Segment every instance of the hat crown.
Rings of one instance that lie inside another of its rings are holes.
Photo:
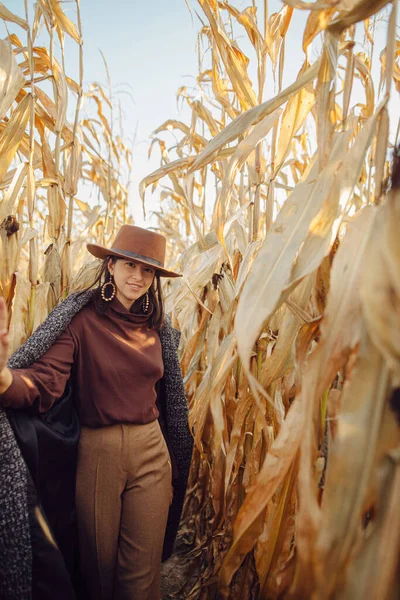
[[[141,258],[156,261],[160,267],[164,266],[166,247],[166,238],[162,235],[146,229],[132,225],[123,225],[119,231],[112,245],[111,249],[115,252],[127,252],[131,255],[137,255],[138,261]]]
[[[159,276],[168,277],[180,277],[180,274],[164,268],[165,257],[166,253],[166,237],[156,232],[132,225],[122,225],[115,238],[111,249],[98,244],[88,243],[87,248],[90,253],[97,258],[104,260],[108,257],[114,257],[124,259],[131,259],[151,266],[155,268]]]

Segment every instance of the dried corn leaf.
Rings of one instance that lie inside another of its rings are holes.
[[[323,2],[305,2],[301,0],[285,0],[284,3],[293,8],[303,10],[320,11],[329,8],[331,3],[329,1]]]
[[[26,163],[22,163],[15,169],[12,180],[8,188],[4,194],[2,201],[0,205],[0,223],[9,215],[15,214],[15,203],[20,192],[26,176],[28,164]]]
[[[274,178],[281,167],[291,148],[293,139],[303,125],[315,101],[315,95],[312,86],[306,86],[297,94],[289,100],[282,116],[279,132],[276,157],[275,162],[276,166],[272,176]]]
[[[274,72],[279,57],[279,89],[281,89],[282,83],[284,59],[285,57],[285,36],[290,23],[293,12],[293,7],[285,6],[277,13],[273,13],[270,18],[268,23],[266,41],[266,47],[271,59]]]
[[[327,31],[330,31],[336,35],[340,35],[343,31],[358,22],[362,21],[378,12],[380,10],[390,2],[390,0],[377,0],[373,2],[369,0],[360,0],[359,2],[355,3],[351,10],[335,19],[327,28]]]
[[[28,93],[23,100],[19,103],[18,107],[14,110],[6,127],[2,133],[0,139],[0,182],[2,181],[19,147],[30,116],[31,97]]]
[[[82,155],[81,144],[76,140],[72,147],[65,173],[64,191],[67,196],[72,196],[76,195],[78,188],[78,183],[81,175],[82,161]]]
[[[51,10],[54,17],[58,26],[62,30],[70,36],[79,44],[82,42],[78,32],[75,26],[65,14],[62,9],[61,4],[58,0],[50,0]]]
[[[374,511],[375,515],[372,530],[352,562],[348,571],[345,584],[341,590],[341,600],[352,600],[356,597],[372,598],[370,600],[379,600],[383,598],[394,599],[399,595],[400,587],[398,563],[398,558],[400,554],[400,513],[398,509],[398,500],[400,492],[400,468],[394,452],[383,459],[377,467],[374,474],[378,480],[374,501]],[[384,437],[387,432],[381,426],[380,437]],[[384,425],[385,418],[381,420]]]
[[[258,28],[257,21],[257,10],[255,6],[248,7],[241,12],[227,2],[218,2],[219,6],[227,10],[232,16],[236,18],[237,22],[242,25],[245,29],[250,41],[255,48],[259,50],[265,42]]]
[[[49,143],[46,135],[45,134],[45,130],[42,122],[39,119],[37,122],[37,129],[39,133],[41,140],[42,146],[42,150],[43,170],[44,178],[52,180],[56,182],[57,180],[57,175],[55,163]]]
[[[281,295],[288,282],[293,261],[312,221],[329,195],[335,180],[337,170],[343,160],[343,156],[339,149],[345,150],[345,140],[339,137],[332,151],[332,159],[316,179],[314,168],[310,171],[306,179],[297,185],[281,209],[272,229],[267,235],[256,257],[241,294],[236,314],[235,325],[239,351],[244,364],[248,364],[252,348],[258,336],[262,326],[277,308],[282,300]],[[247,307],[250,301],[255,313],[249,313]]]
[[[297,472],[296,467],[295,461],[281,487],[275,496],[274,503],[270,502],[270,513],[266,529],[265,541],[262,544],[260,538],[256,547],[255,556],[257,563],[257,572],[260,582],[261,593],[260,594],[260,600],[266,600],[271,597],[271,591],[277,598],[276,587],[276,583],[271,575],[274,567],[279,560],[283,560],[282,552],[288,528],[293,536],[294,506],[294,495]],[[290,553],[290,545],[286,551],[286,558]]]
[[[217,122],[209,109],[205,106],[203,102],[195,101],[191,103],[192,109],[196,115],[206,123],[208,127],[210,132],[213,137],[217,135],[221,129],[221,124]]]
[[[282,376],[294,366],[294,341],[301,325],[301,320],[288,309],[286,309],[283,315],[282,321],[279,330],[279,335],[272,354],[263,362],[260,380],[266,389],[275,381]],[[313,284],[313,280],[310,276],[302,282],[296,289],[291,297],[301,309],[306,309],[310,297],[311,289]]]
[[[367,259],[368,268],[364,271],[361,290],[363,309],[369,333],[373,341],[377,346],[392,370],[399,376],[400,372],[400,349],[399,338],[397,334],[400,323],[400,247],[397,228],[400,216],[400,190],[395,188],[389,194],[376,219],[376,225],[372,233],[367,251]]]
[[[170,173],[187,167],[191,165],[195,161],[196,156],[190,156],[171,162],[163,166],[144,178],[140,183],[139,188],[139,193],[143,203],[144,201],[144,194],[147,187]]]
[[[228,81],[220,77],[218,59],[218,54],[216,48],[215,42],[212,43],[212,87],[215,98],[230,117],[230,118],[235,119],[239,112],[233,108],[230,101],[229,94],[230,86]]]
[[[96,277],[98,273],[100,265],[99,261],[96,260],[86,264],[84,264],[72,280],[70,284],[70,289],[71,293],[77,291],[81,291],[87,288],[92,284]]]
[[[238,117],[209,142],[204,151],[198,155],[192,166],[189,170],[189,173],[201,168],[213,161],[224,146],[238,137],[251,127],[255,125],[278,108],[291,97],[313,80],[317,75],[319,67],[319,61],[311,65],[298,79],[295,83],[291,85],[275,97],[245,112]]]
[[[228,598],[229,585],[234,574],[241,564],[247,554],[253,547],[262,530],[265,511],[266,506],[286,476],[295,458],[299,446],[303,428],[302,407],[301,402],[296,401],[291,407],[279,433],[276,439],[267,455],[258,475],[256,482],[252,490],[248,493],[235,521],[233,542],[223,562],[219,575],[219,585],[224,598]]]
[[[367,57],[362,55],[354,55],[354,66],[358,71],[363,81],[366,97],[366,104],[365,102],[363,113],[365,117],[369,117],[373,114],[375,103],[375,96],[374,87],[371,80],[371,73],[369,68],[367,64]]]
[[[33,331],[45,320],[49,313],[49,301],[50,283],[46,282],[45,283],[41,283],[36,286],[35,305],[35,309],[33,317]]]
[[[233,186],[236,175],[243,165],[245,161],[253,151],[256,146],[263,140],[279,117],[282,111],[278,109],[266,117],[254,127],[249,135],[244,138],[238,145],[228,165],[219,197],[215,205],[214,224],[218,238],[223,246],[225,244],[223,234],[230,200],[233,190]]]
[[[27,21],[26,20],[19,17],[10,11],[5,7],[3,3],[0,3],[0,18],[5,20],[6,21],[15,23],[22,27],[24,30],[29,31],[29,25]]]
[[[294,285],[304,276],[315,270],[320,264],[324,256],[328,254],[337,234],[342,218],[346,214],[354,189],[358,182],[365,160],[365,156],[376,132],[380,109],[378,109],[361,130],[357,136],[351,148],[344,154],[351,132],[336,134],[345,138],[344,148],[339,152],[343,153],[342,162],[336,174],[336,184],[332,187],[332,192],[317,215],[310,224],[310,228],[295,264],[292,273],[290,287]]]
[[[61,132],[64,127],[66,120],[66,116],[68,105],[68,91],[66,79],[65,75],[58,62],[53,58],[53,67],[54,79],[56,84],[57,92],[57,102],[56,107],[57,113],[55,123],[55,133]]]
[[[303,50],[305,53],[309,45],[314,39],[321,31],[325,30],[329,23],[330,23],[331,19],[336,11],[336,7],[332,7],[324,10],[311,10],[310,14],[307,21],[306,26],[303,33]]]
[[[13,102],[26,81],[21,70],[18,66],[10,43],[5,40],[0,40],[0,120],[2,120]]]
[[[232,43],[224,32],[221,22],[218,23],[208,0],[198,0],[209,21],[215,42],[217,46],[231,82],[243,110],[245,110],[257,104],[257,99],[247,72],[248,59],[239,49],[236,44]]]
[[[24,343],[28,336],[29,303],[31,291],[31,285],[29,281],[18,273],[15,274],[16,281],[16,285],[12,308],[9,330],[10,342],[10,352],[12,353]]]
[[[318,78],[316,91],[317,103],[317,136],[319,155],[322,164],[325,165],[328,158],[334,130],[334,125],[336,121],[335,114],[335,90],[336,72],[338,57],[338,49],[339,37],[327,32]]]
[[[348,114],[350,102],[351,93],[353,88],[354,74],[354,59],[353,48],[349,48],[347,52],[347,61],[345,75],[343,94],[343,120],[346,120]]]
[[[338,422],[338,432],[331,449],[326,478],[326,487],[322,505],[322,517],[324,526],[319,533],[316,549],[316,567],[320,582],[319,593],[315,598],[330,597],[338,579],[342,579],[350,555],[353,551],[354,544],[364,506],[366,493],[374,462],[376,445],[389,385],[388,372],[379,352],[364,333],[359,355],[351,380],[343,392],[342,407]]]
[[[302,383],[301,399],[304,406],[305,419],[301,447],[299,475],[299,508],[296,521],[298,557],[296,568],[297,576],[294,585],[294,594],[302,595],[311,593],[315,577],[313,565],[315,544],[319,528],[323,522],[317,500],[318,480],[314,467],[317,456],[317,443],[316,432],[319,426],[315,421],[318,411],[318,404],[325,390],[329,389],[339,369],[343,367],[359,341],[362,325],[361,321],[359,287],[362,270],[365,266],[365,249],[375,220],[376,212],[372,207],[365,207],[354,219],[333,261],[330,289],[324,319],[321,325],[321,338],[306,367]]]
[[[55,243],[51,243],[45,251],[45,260],[44,264],[43,275],[44,281],[50,283],[54,292],[55,299],[58,300],[61,292],[61,259],[58,247]]]
[[[237,358],[235,351],[235,339],[233,334],[229,334],[224,340],[217,350],[212,353],[213,358],[212,367],[210,371],[209,383],[208,400],[214,427],[213,443],[215,448],[223,446],[223,440],[225,427],[224,408],[221,395],[227,379],[231,372],[232,367]],[[217,334],[219,334],[220,318],[217,324]],[[209,335],[212,323],[211,319],[209,330]],[[214,312],[213,318],[218,313]]]

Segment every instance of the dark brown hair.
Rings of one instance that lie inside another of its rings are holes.
[[[149,299],[149,327],[158,330],[164,325],[164,307],[161,286],[160,275],[157,270],[153,281],[148,291]],[[97,309],[100,313],[104,313],[107,303],[101,298],[101,288],[103,284],[111,280],[111,276],[108,269],[108,263],[110,259],[115,263],[118,260],[125,260],[114,256],[107,256],[103,261],[92,284],[80,293],[84,293],[90,289],[95,288],[94,297],[94,302]],[[129,312],[136,314],[143,314],[143,297],[139,297],[133,304]]]

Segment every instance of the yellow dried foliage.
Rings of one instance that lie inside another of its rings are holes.
[[[141,182],[141,191],[154,182],[162,188],[158,228],[167,235],[170,255],[177,258],[183,237],[189,246],[179,260],[184,277],[167,288],[167,305],[182,333],[182,364],[195,443],[183,532],[193,544],[191,567],[197,569],[199,581],[183,585],[180,593],[193,600],[215,599],[218,590],[224,599],[327,598],[365,598],[371,588],[374,598],[390,596],[390,589],[399,589],[400,536],[387,529],[398,481],[399,430],[389,401],[398,380],[397,307],[397,211],[391,197],[383,199],[389,171],[388,150],[399,127],[390,114],[391,81],[397,86],[398,58],[394,8],[388,22],[386,50],[378,51],[373,32],[380,20],[376,13],[388,2],[305,3],[300,0],[287,0],[281,12],[269,16],[262,2],[246,8],[235,3],[198,1],[206,18],[200,37],[210,49],[207,62],[202,51],[197,82],[201,104],[185,90],[180,91],[192,112],[191,126],[169,121],[180,139],[176,156],[166,152],[168,131],[165,125],[156,130],[164,164]],[[311,11],[298,46],[307,56],[296,80],[284,85],[285,47],[295,9]],[[243,51],[236,51],[241,32],[255,49],[256,88],[246,74],[251,72]],[[265,97],[268,72],[276,76],[275,92]],[[390,537],[390,555],[385,562],[384,534]],[[372,75],[377,67],[381,69],[381,83]],[[162,183],[165,175],[173,184],[173,191]],[[360,52],[360,36],[366,32],[366,41]],[[311,46],[318,37],[319,57]]]

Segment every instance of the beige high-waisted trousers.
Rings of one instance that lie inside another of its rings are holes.
[[[79,445],[76,494],[76,504],[78,525],[81,569],[91,600],[158,600],[160,596],[160,568],[163,543],[169,507],[172,495],[171,470],[168,450],[157,420],[148,424],[120,424],[94,429],[82,427]]]

